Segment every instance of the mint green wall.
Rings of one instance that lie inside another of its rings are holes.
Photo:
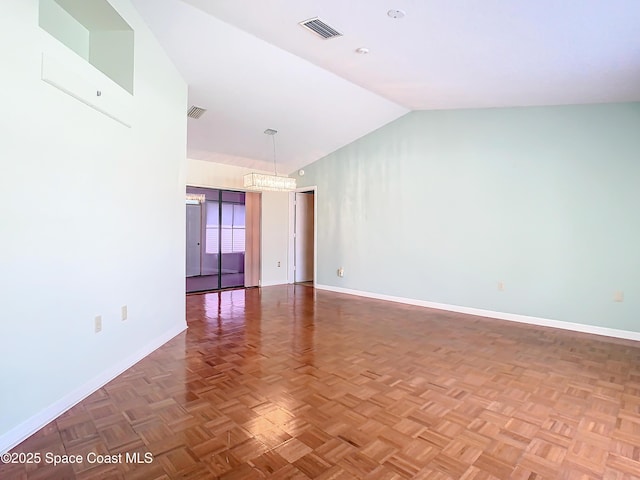
[[[640,332],[640,103],[628,104],[413,112],[307,167],[299,185],[318,185],[318,284],[441,303]],[[615,291],[624,291],[624,303],[613,302]],[[346,271],[343,279],[335,274],[341,265]],[[504,282],[504,291],[499,291],[497,282]]]
[[[52,35],[87,61],[89,59],[90,41],[90,33],[88,29],[80,23],[54,0],[40,0],[38,13],[39,23],[40,27]]]
[[[115,31],[105,30],[97,31],[95,30],[91,32],[91,37],[89,59],[90,63],[104,73],[110,78],[130,93],[134,93],[133,85],[134,77],[134,48],[135,38],[133,30],[123,30]]]

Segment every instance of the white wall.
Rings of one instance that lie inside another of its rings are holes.
[[[288,261],[289,220],[289,192],[262,192],[261,244],[261,286],[277,285],[287,283]]]
[[[261,275],[260,284],[263,286],[287,283],[288,259],[287,250],[288,246],[289,213],[288,194],[279,192],[262,192],[261,197]],[[243,176],[247,173],[260,171],[246,168],[200,160],[187,159],[187,184],[194,186],[243,190]]]
[[[219,188],[235,190],[244,190],[244,183],[243,179],[244,175],[252,172],[267,173],[274,173],[231,165],[202,160],[191,159],[187,159],[187,177],[186,181],[188,185],[215,188]]]
[[[96,78],[94,68],[38,27],[38,0],[4,0],[0,6],[0,54],[3,70],[0,80],[0,170],[0,216],[3,225],[0,240],[0,303],[2,307],[2,332],[0,339],[0,453],[20,440],[186,327],[184,289],[184,200],[186,132],[186,85],[127,0],[111,0],[112,5],[135,30],[135,96],[131,99],[132,125],[130,129],[40,80],[42,52],[58,54],[69,68],[87,71],[90,78]],[[102,314],[103,331],[94,334],[94,317]],[[128,320],[123,322],[119,315],[123,305],[128,305]]]

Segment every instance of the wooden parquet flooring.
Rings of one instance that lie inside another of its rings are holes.
[[[187,296],[187,310],[189,329],[23,442],[12,451],[81,455],[85,462],[54,466],[48,464],[0,465],[1,479],[326,479],[595,479],[618,480],[640,478],[640,343],[512,323],[355,297],[292,285]],[[137,453],[151,462],[88,463],[89,452],[113,456]]]

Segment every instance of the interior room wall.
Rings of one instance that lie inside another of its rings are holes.
[[[289,192],[262,192],[261,231],[261,286],[284,284],[288,282],[287,274],[288,270],[289,215]]]
[[[238,166],[188,158],[187,161],[187,178],[186,180],[188,185],[235,190],[244,190],[244,175],[253,172],[274,174],[271,172],[267,172]]]
[[[288,193],[276,192],[262,192],[261,197],[260,220],[261,229],[260,252],[260,285],[264,286],[287,283],[288,233],[289,212],[288,199]],[[243,189],[243,176],[248,173],[255,172],[272,174],[272,172],[257,171],[252,169],[200,160],[188,159],[187,164],[187,184],[214,188]]]
[[[43,52],[58,57],[63,67],[92,79],[101,79],[94,67],[38,27],[38,0],[6,0],[0,7],[0,42],[20,48],[3,48],[0,96],[3,112],[0,116],[0,216],[4,228],[0,241],[0,302],[3,308],[0,341],[0,452],[10,447],[175,335],[186,328],[184,288],[185,214],[184,202],[187,86],[128,0],[110,0],[112,5],[135,30],[135,93],[130,99],[131,129],[40,79]],[[96,315],[102,317],[102,332],[94,333]],[[120,88],[104,77],[105,92]],[[122,307],[127,306],[127,319],[122,321]]]
[[[38,3],[40,12],[39,21],[42,22],[41,26],[50,32],[52,32],[76,53],[87,60],[89,60],[90,50],[90,31],[78,22],[63,8],[54,0],[42,0]]]
[[[518,315],[639,333],[638,314],[640,310],[640,217],[636,212],[640,201],[640,161],[640,103],[596,105],[414,112],[305,167],[306,176],[298,178],[299,185],[318,185],[318,283],[327,287]],[[337,277],[337,268],[344,267],[344,278]]]

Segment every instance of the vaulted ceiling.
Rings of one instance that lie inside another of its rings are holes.
[[[208,110],[199,120],[188,119],[188,157],[273,171],[273,139],[263,133],[268,127],[279,131],[276,137],[278,171],[285,174],[314,161],[412,110],[498,107],[640,101],[640,1],[634,0],[283,0],[132,0],[189,85],[189,103]],[[316,16],[343,35],[325,40],[298,24]],[[363,47],[368,53],[357,53]]]

